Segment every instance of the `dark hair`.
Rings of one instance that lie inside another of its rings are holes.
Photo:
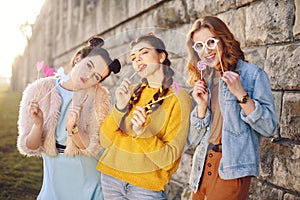
[[[220,62],[222,62],[225,71],[232,70],[236,68],[237,63],[239,59],[245,60],[244,52],[241,49],[240,44],[223,21],[216,17],[210,16],[206,16],[199,19],[194,22],[191,29],[187,35],[187,39],[186,43],[189,53],[189,57],[187,65],[190,75],[189,80],[190,84],[200,79],[200,76],[196,66],[199,59],[198,55],[192,47],[193,43],[192,39],[195,32],[203,28],[207,28],[215,35],[217,39],[219,39],[223,47],[223,52]]]
[[[104,45],[104,41],[100,36],[96,35],[93,36],[88,39],[88,45],[82,47],[78,50],[77,51],[71,60],[71,66],[73,67],[75,64],[75,62],[78,57],[81,59],[82,59],[88,56],[99,55],[104,59],[109,68],[109,74],[100,81],[102,81],[107,77],[109,76],[111,72],[114,72],[115,74],[119,72],[121,68],[121,65],[118,59],[114,59],[114,60],[111,59],[109,54],[108,51],[101,47]]]
[[[152,33],[149,34],[145,35],[144,35],[138,38],[130,44],[131,49],[136,45],[141,42],[146,42],[150,44],[159,53],[164,53],[165,55],[165,59],[162,63],[163,67],[164,78],[161,85],[158,90],[153,96],[153,99],[148,102],[146,107],[145,109],[147,114],[149,114],[157,109],[163,103],[163,99],[159,101],[156,101],[160,98],[166,95],[173,82],[173,78],[174,72],[170,67],[171,63],[169,59],[168,58],[168,54],[166,50],[165,45],[162,40],[157,37]],[[133,106],[134,105],[139,101],[141,94],[143,90],[148,84],[147,78],[143,78],[140,84],[137,85],[133,90],[133,92],[129,102],[127,106],[127,110],[121,121],[120,128],[122,129],[125,118],[129,115],[129,113]]]

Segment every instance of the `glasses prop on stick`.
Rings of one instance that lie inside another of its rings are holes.
[[[219,40],[215,38],[211,37],[213,38],[208,38],[205,42],[201,41],[196,41],[193,45],[192,47],[197,53],[202,54],[205,49],[213,50],[216,49],[217,51],[218,57],[219,59],[222,72],[222,74],[224,73],[224,69],[222,63],[221,56],[218,48],[218,44]]]

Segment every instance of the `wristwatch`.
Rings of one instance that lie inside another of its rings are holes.
[[[69,135],[74,135],[78,133],[78,126],[76,125],[75,124],[71,131],[71,134]]]
[[[249,96],[246,92],[246,95],[245,95],[236,101],[239,103],[242,104],[248,103],[247,102],[249,98]]]

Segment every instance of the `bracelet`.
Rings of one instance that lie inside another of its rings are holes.
[[[68,134],[71,135],[76,135],[77,134],[79,130],[77,125],[74,125],[70,133]]]

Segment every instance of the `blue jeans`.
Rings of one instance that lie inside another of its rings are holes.
[[[128,183],[116,178],[101,173],[101,180],[104,197],[105,200],[167,200],[166,195],[164,191],[154,191],[142,188]]]

